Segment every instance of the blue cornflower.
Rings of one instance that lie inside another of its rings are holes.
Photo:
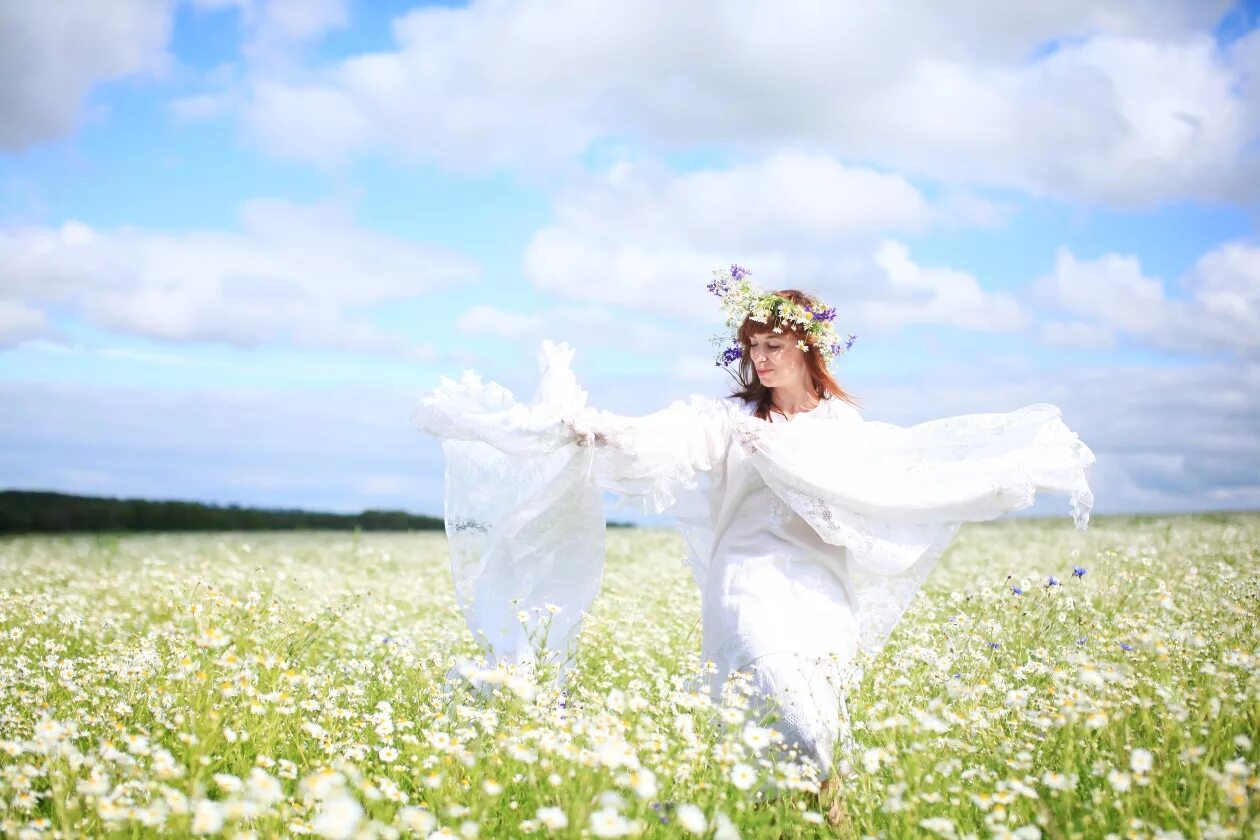
[[[1078,645],[1082,645],[1087,644],[1088,638],[1084,636],[1077,638],[1076,643]]]
[[[856,335],[850,334],[844,346],[846,351],[851,348],[857,337]]]
[[[1052,575],[1048,577],[1047,587],[1059,586],[1060,582],[1058,578]]]
[[[1018,595],[1022,595],[1023,591],[1020,587],[1014,586],[1010,589],[1012,589],[1013,594]]]
[[[723,363],[728,365],[741,358],[743,354],[741,345],[732,345],[723,352]]]
[[[1001,645],[995,641],[990,641],[986,644],[992,649],[998,649]]]
[[[960,672],[956,672],[951,676],[956,679],[961,679],[961,674]]]
[[[742,280],[749,272],[742,267],[736,264],[731,264],[730,273],[733,280],[738,281]]]
[[[1119,642],[1120,646],[1123,650],[1127,651],[1131,651],[1134,649],[1133,646],[1124,642]]]
[[[814,319],[818,321],[828,322],[834,320],[836,313],[834,305],[814,313]]]
[[[1083,567],[1077,566],[1073,566],[1073,577],[1082,577],[1086,574],[1087,570]]]

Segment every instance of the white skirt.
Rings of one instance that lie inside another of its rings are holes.
[[[791,751],[817,764],[822,779],[829,775],[836,745],[849,739],[844,695],[848,669],[858,650],[859,628],[846,585],[835,573],[807,557],[772,556],[734,557],[711,569],[702,596],[705,658],[718,666],[710,684],[716,700],[729,675],[740,671],[750,677],[752,718],[771,715],[770,727],[782,736],[775,757],[791,759]]]

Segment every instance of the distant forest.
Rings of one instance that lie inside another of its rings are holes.
[[[354,514],[319,513],[293,509],[264,509],[234,506],[217,506],[193,502],[91,497],[48,492],[0,491],[0,534],[31,533],[175,531],[233,531],[317,529],[378,531],[383,530],[443,530],[443,519],[389,510],[369,510]]]

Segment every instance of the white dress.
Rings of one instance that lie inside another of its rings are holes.
[[[417,425],[442,440],[446,461],[446,519],[457,598],[470,627],[492,661],[535,663],[540,657],[564,664],[601,579],[604,527],[602,492],[610,491],[650,512],[670,512],[686,540],[689,564],[702,594],[703,657],[716,663],[715,691],[733,671],[746,672],[785,741],[828,773],[837,741],[846,737],[843,688],[857,651],[878,652],[961,522],[990,519],[1031,505],[1037,489],[1068,493],[1077,527],[1085,528],[1093,500],[1085,477],[1094,455],[1062,422],[1057,407],[1037,403],[1008,413],[964,415],[906,427],[864,420],[852,406],[832,398],[790,420],[761,421],[739,400],[693,397],[645,417],[625,418],[591,409],[570,368],[572,349],[543,342],[539,390],[528,404],[468,371],[460,382],[446,381],[422,400],[412,417]],[[593,437],[578,442],[572,427]]]

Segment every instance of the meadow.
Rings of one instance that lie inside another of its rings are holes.
[[[768,757],[769,732],[749,717],[739,690],[714,699],[692,690],[699,663],[698,599],[677,536],[667,530],[610,530],[604,585],[588,619],[564,692],[527,675],[498,672],[493,693],[477,693],[449,671],[477,653],[454,602],[442,534],[291,533],[9,538],[0,544],[0,833],[12,837],[174,835],[372,837],[829,837],[807,768]],[[875,837],[1260,838],[1260,514],[1099,519],[1083,534],[1067,520],[1011,520],[965,526],[880,656],[868,662],[848,701],[857,745],[843,788],[856,834]]]

